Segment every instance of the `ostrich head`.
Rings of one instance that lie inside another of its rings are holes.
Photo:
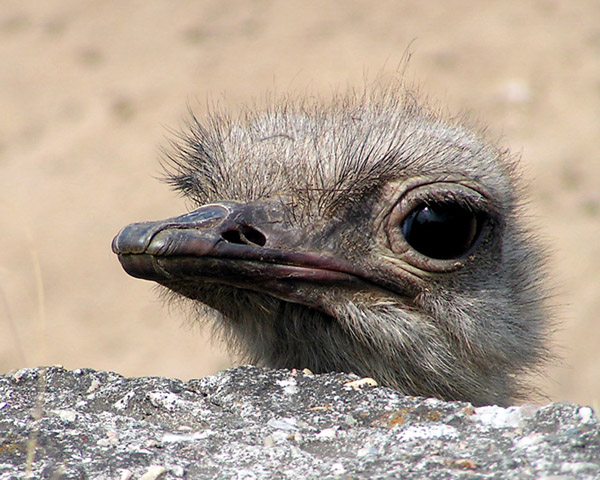
[[[547,315],[543,302],[540,253],[521,217],[515,161],[508,153],[449,119],[419,104],[412,95],[388,89],[362,94],[349,93],[324,104],[315,100],[274,102],[263,110],[248,111],[236,117],[215,111],[202,123],[194,117],[169,156],[167,181],[192,202],[195,210],[163,221],[136,223],[124,228],[113,241],[113,249],[128,274],[157,282],[178,295],[208,307],[213,320],[233,348],[252,363],[277,368],[308,368],[314,372],[342,371],[375,378],[380,383],[409,394],[470,401],[475,404],[507,404],[524,392],[520,375],[538,366],[544,358]]]

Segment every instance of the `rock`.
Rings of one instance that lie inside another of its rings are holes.
[[[213,376],[186,382],[163,378],[125,378],[117,374],[86,369],[69,371],[56,367],[26,369],[0,377],[0,479],[28,478],[53,479],[162,479],[197,478],[220,479],[304,478],[505,479],[546,479],[600,478],[600,425],[592,409],[568,403],[556,403],[541,407],[529,405],[506,408],[493,406],[474,408],[469,404],[411,397],[365,382],[363,389],[344,385],[358,377],[341,374],[313,375],[309,372],[274,370],[245,366],[228,370]]]

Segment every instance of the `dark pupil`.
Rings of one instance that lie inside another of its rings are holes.
[[[404,235],[408,243],[421,254],[436,259],[451,259],[463,256],[469,251],[476,239],[480,228],[477,215],[463,206],[453,203],[438,203],[440,204],[421,205],[416,208],[406,217],[401,226]]]

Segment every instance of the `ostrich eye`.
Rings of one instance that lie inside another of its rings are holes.
[[[480,231],[482,221],[481,216],[462,205],[448,202],[444,203],[420,204],[406,216],[401,225],[402,232],[409,245],[421,254],[434,259],[445,260],[459,258],[468,253],[477,239]]]

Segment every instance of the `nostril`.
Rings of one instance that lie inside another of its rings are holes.
[[[247,243],[243,241],[241,237],[240,232],[236,230],[231,230],[224,232],[221,236],[224,240],[230,243],[239,244],[243,244]]]
[[[266,243],[266,238],[264,234],[252,227],[246,225],[242,225],[236,229],[225,231],[221,236],[227,242],[235,244],[264,246]]]
[[[260,246],[264,246],[266,243],[266,239],[265,235],[261,232],[252,227],[248,226],[242,226],[242,235],[251,243]]]

